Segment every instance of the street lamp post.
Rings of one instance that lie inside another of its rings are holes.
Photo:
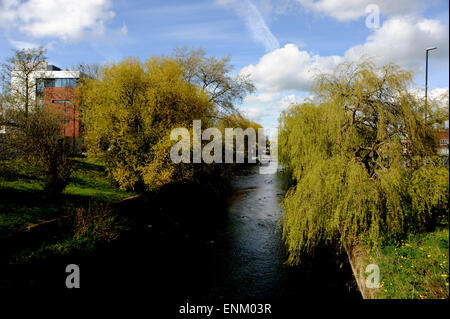
[[[437,49],[437,47],[431,47],[426,49],[426,62],[425,79],[425,121],[427,117],[427,99],[428,81],[428,59],[429,51]]]

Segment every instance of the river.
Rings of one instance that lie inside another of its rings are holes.
[[[244,174],[235,178],[233,182],[235,193],[235,198],[228,207],[225,221],[222,228],[218,229],[214,242],[214,248],[208,261],[212,270],[210,285],[202,292],[202,296],[215,300],[226,299],[236,299],[277,300],[322,298],[352,299],[360,297],[356,289],[349,264],[343,255],[337,256],[333,248],[322,248],[317,251],[315,256],[305,257],[302,263],[294,267],[284,264],[287,257],[282,238],[282,227],[281,223],[282,213],[280,202],[283,196],[282,181],[274,174],[258,174],[258,168],[253,168]]]
[[[115,296],[137,294],[151,305],[172,302],[177,305],[189,301],[206,302],[223,302],[231,300],[263,301],[295,305],[299,303],[307,306],[308,300],[339,299],[360,299],[347,259],[344,254],[337,254],[334,247],[322,247],[312,256],[306,256],[298,266],[289,266],[284,263],[287,257],[282,240],[282,234],[280,201],[283,195],[282,182],[275,174],[259,174],[259,167],[250,167],[234,178],[232,182],[232,195],[225,204],[213,196],[206,195],[199,189],[183,187],[172,189],[158,201],[149,201],[138,209],[129,208],[130,221],[133,225],[133,229],[116,242],[106,245],[91,255],[70,256],[44,266],[45,270],[28,270],[21,280],[27,287],[31,281],[33,287],[64,289],[65,275],[64,271],[66,263],[75,263],[80,266],[82,291],[111,294]]]
[[[141,229],[102,259],[103,266],[107,260],[111,260],[106,273],[108,277],[106,286],[132,289],[138,286],[150,287],[158,291],[157,296],[171,298],[175,296],[180,300],[268,300],[281,301],[305,299],[360,299],[346,256],[342,254],[337,254],[334,247],[323,247],[317,250],[314,256],[305,256],[300,265],[292,267],[285,264],[287,257],[282,238],[282,234],[280,201],[283,195],[282,182],[275,174],[259,174],[259,167],[254,167],[244,171],[232,180],[233,194],[226,205],[219,202],[213,197],[207,198],[199,191],[192,190],[188,192],[171,190],[171,196],[177,197],[171,201],[152,206],[150,214],[151,220],[145,221]],[[154,219],[156,209],[160,217]],[[101,269],[97,273],[105,273]]]

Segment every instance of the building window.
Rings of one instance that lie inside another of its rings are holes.
[[[69,78],[61,78],[59,79],[54,79],[55,83],[54,82],[54,87],[76,87],[77,83],[77,79]]]
[[[39,78],[41,79],[37,79],[36,86],[36,90],[38,95],[42,95],[44,91],[44,88],[49,87],[76,87],[77,85],[78,79],[74,78]]]
[[[449,154],[449,149],[447,148],[441,148],[440,150],[440,154],[447,155]]]
[[[441,145],[448,145],[449,143],[449,139],[441,139],[440,142]]]
[[[52,103],[63,104],[67,103],[71,103],[70,100],[52,100]]]

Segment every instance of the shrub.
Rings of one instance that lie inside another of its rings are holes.
[[[46,197],[54,197],[60,194],[68,184],[72,169],[69,157],[70,151],[70,144],[65,142],[64,138],[61,135],[61,116],[50,111],[45,109],[34,111],[27,116],[20,112],[16,112],[14,116],[15,127],[8,129],[7,139],[7,143],[14,157],[18,157],[22,158],[25,165],[25,170],[31,175],[40,178],[44,191]]]

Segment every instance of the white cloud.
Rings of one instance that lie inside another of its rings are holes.
[[[448,70],[449,44],[449,35],[448,26],[439,20],[427,19],[416,16],[394,16],[385,21],[379,29],[373,31],[362,44],[351,47],[341,56],[319,56],[300,48],[295,44],[287,44],[283,47],[268,53],[261,57],[257,63],[249,65],[241,69],[240,74],[249,74],[255,84],[259,94],[246,98],[244,107],[250,108],[248,114],[256,118],[274,121],[281,110],[285,109],[292,103],[302,103],[305,98],[305,92],[309,92],[316,76],[320,73],[330,72],[340,63],[346,61],[358,61],[361,57],[371,58],[379,65],[392,62],[417,73],[424,70],[425,48],[436,45],[438,49],[430,53],[435,65]],[[445,88],[437,88],[428,92],[429,99],[434,99],[439,97],[449,90]],[[417,89],[416,93],[423,98],[423,89]],[[300,96],[295,92],[303,92]],[[281,97],[276,100],[277,93]]]
[[[364,44],[355,46],[349,49],[345,54],[346,59],[351,60],[355,60],[364,55],[376,58],[378,63],[385,63],[394,62],[404,67],[418,69],[423,65],[425,52],[425,48],[432,46],[437,46],[439,50],[433,51],[433,59],[437,59],[448,60],[449,48],[449,34],[448,27],[438,20],[426,19],[421,18],[417,19],[409,17],[395,17],[386,21],[379,30],[375,30],[373,34],[369,36]]]
[[[279,43],[276,37],[272,33],[266,23],[263,17],[257,7],[249,0],[217,0],[216,2],[221,5],[225,6],[229,6],[233,8],[240,17],[245,21],[246,25],[255,41],[264,45],[266,51],[271,51],[279,48]]]
[[[276,92],[263,92],[265,93],[256,94],[252,94],[245,97],[244,102],[245,103],[262,103],[274,101],[276,99],[280,97],[280,93]]]
[[[3,0],[0,4],[0,27],[7,28],[15,28],[26,34],[37,38],[46,37],[52,37],[67,40],[76,40],[81,38],[88,34],[100,35],[104,33],[105,29],[105,23],[113,18],[116,14],[111,10],[111,4],[109,0],[30,0],[26,1],[12,0]]]
[[[278,110],[279,111],[287,109],[290,105],[302,103],[307,99],[303,96],[298,95],[294,94],[290,94],[285,96],[278,101],[270,105],[270,108],[274,110]]]
[[[4,28],[8,26],[8,25],[14,18],[14,12],[10,8],[14,6],[17,6],[19,2],[18,0],[0,0],[0,28]]]
[[[41,46],[45,47],[47,50],[51,50],[54,48],[55,42],[56,41],[51,41],[44,45],[33,42],[17,40],[9,39],[8,40],[12,46],[16,49],[20,50],[22,49],[26,49],[39,48],[37,47]]]
[[[123,21],[123,24],[121,28],[117,30],[116,29],[116,34],[121,36],[125,36],[128,35],[128,29],[125,23]]]
[[[9,40],[9,41],[13,47],[19,50],[24,49],[30,49],[39,47],[39,45],[35,43],[24,41]]]
[[[444,105],[446,100],[448,100],[449,90],[448,88],[434,88],[436,89],[428,90],[427,95],[429,100],[434,100],[443,102]],[[416,96],[418,98],[424,98],[425,93],[423,88],[415,88],[410,90],[410,92]]]
[[[429,102],[433,101],[432,108],[433,111],[437,111],[439,109],[448,109],[449,103],[449,89],[447,88],[436,88],[427,92],[428,98],[428,102]],[[424,99],[424,89],[420,88],[415,88],[410,91],[410,92],[418,98],[420,99]],[[448,126],[449,120],[445,121],[445,126],[448,127]]]
[[[271,127],[276,126],[276,119],[278,118],[280,111],[287,109],[290,105],[304,102],[308,95],[291,94],[267,93],[268,92],[256,95],[252,98],[246,99],[244,105],[239,107],[239,111],[246,117],[264,126]]]
[[[438,50],[432,52],[433,58],[440,61],[448,66],[449,46],[449,34],[448,27],[438,20],[406,17],[395,17],[386,21],[380,29],[374,31],[363,44],[355,46],[346,51],[343,56],[327,56],[313,55],[307,51],[299,49],[298,45],[290,44],[266,54],[255,65],[251,64],[240,70],[241,74],[249,74],[255,83],[258,90],[270,92],[280,92],[288,90],[309,91],[315,78],[318,74],[332,71],[336,65],[344,61],[358,61],[361,57],[373,58],[376,63],[383,64],[392,62],[398,64],[402,67],[416,71],[422,70],[424,63],[425,48],[432,46],[437,46]]]
[[[282,48],[278,49],[263,56],[255,66],[253,64],[243,68],[240,72],[242,74],[250,74],[251,78],[259,90],[280,92],[286,90],[308,91],[310,88],[315,76],[321,73],[331,71],[338,63],[342,61],[342,57],[334,56],[322,57],[318,55],[311,55],[306,51],[302,51],[294,44],[287,44]]]
[[[378,5],[381,14],[387,16],[410,14],[414,14],[424,6],[424,3],[418,0],[398,0],[394,1],[390,0],[351,0],[347,1],[337,0],[320,0],[316,1],[312,0],[295,0],[306,9],[317,13],[330,16],[340,21],[345,21],[354,20],[367,15],[366,11],[366,7],[370,4]]]
[[[441,99],[444,97],[448,99],[449,91],[449,89],[447,88],[436,88],[432,90],[430,90],[427,94],[431,97],[429,98],[436,99]]]
[[[247,118],[258,123],[262,121],[263,118],[269,115],[270,115],[270,113],[267,109],[257,106],[244,106],[239,108],[239,111]]]

